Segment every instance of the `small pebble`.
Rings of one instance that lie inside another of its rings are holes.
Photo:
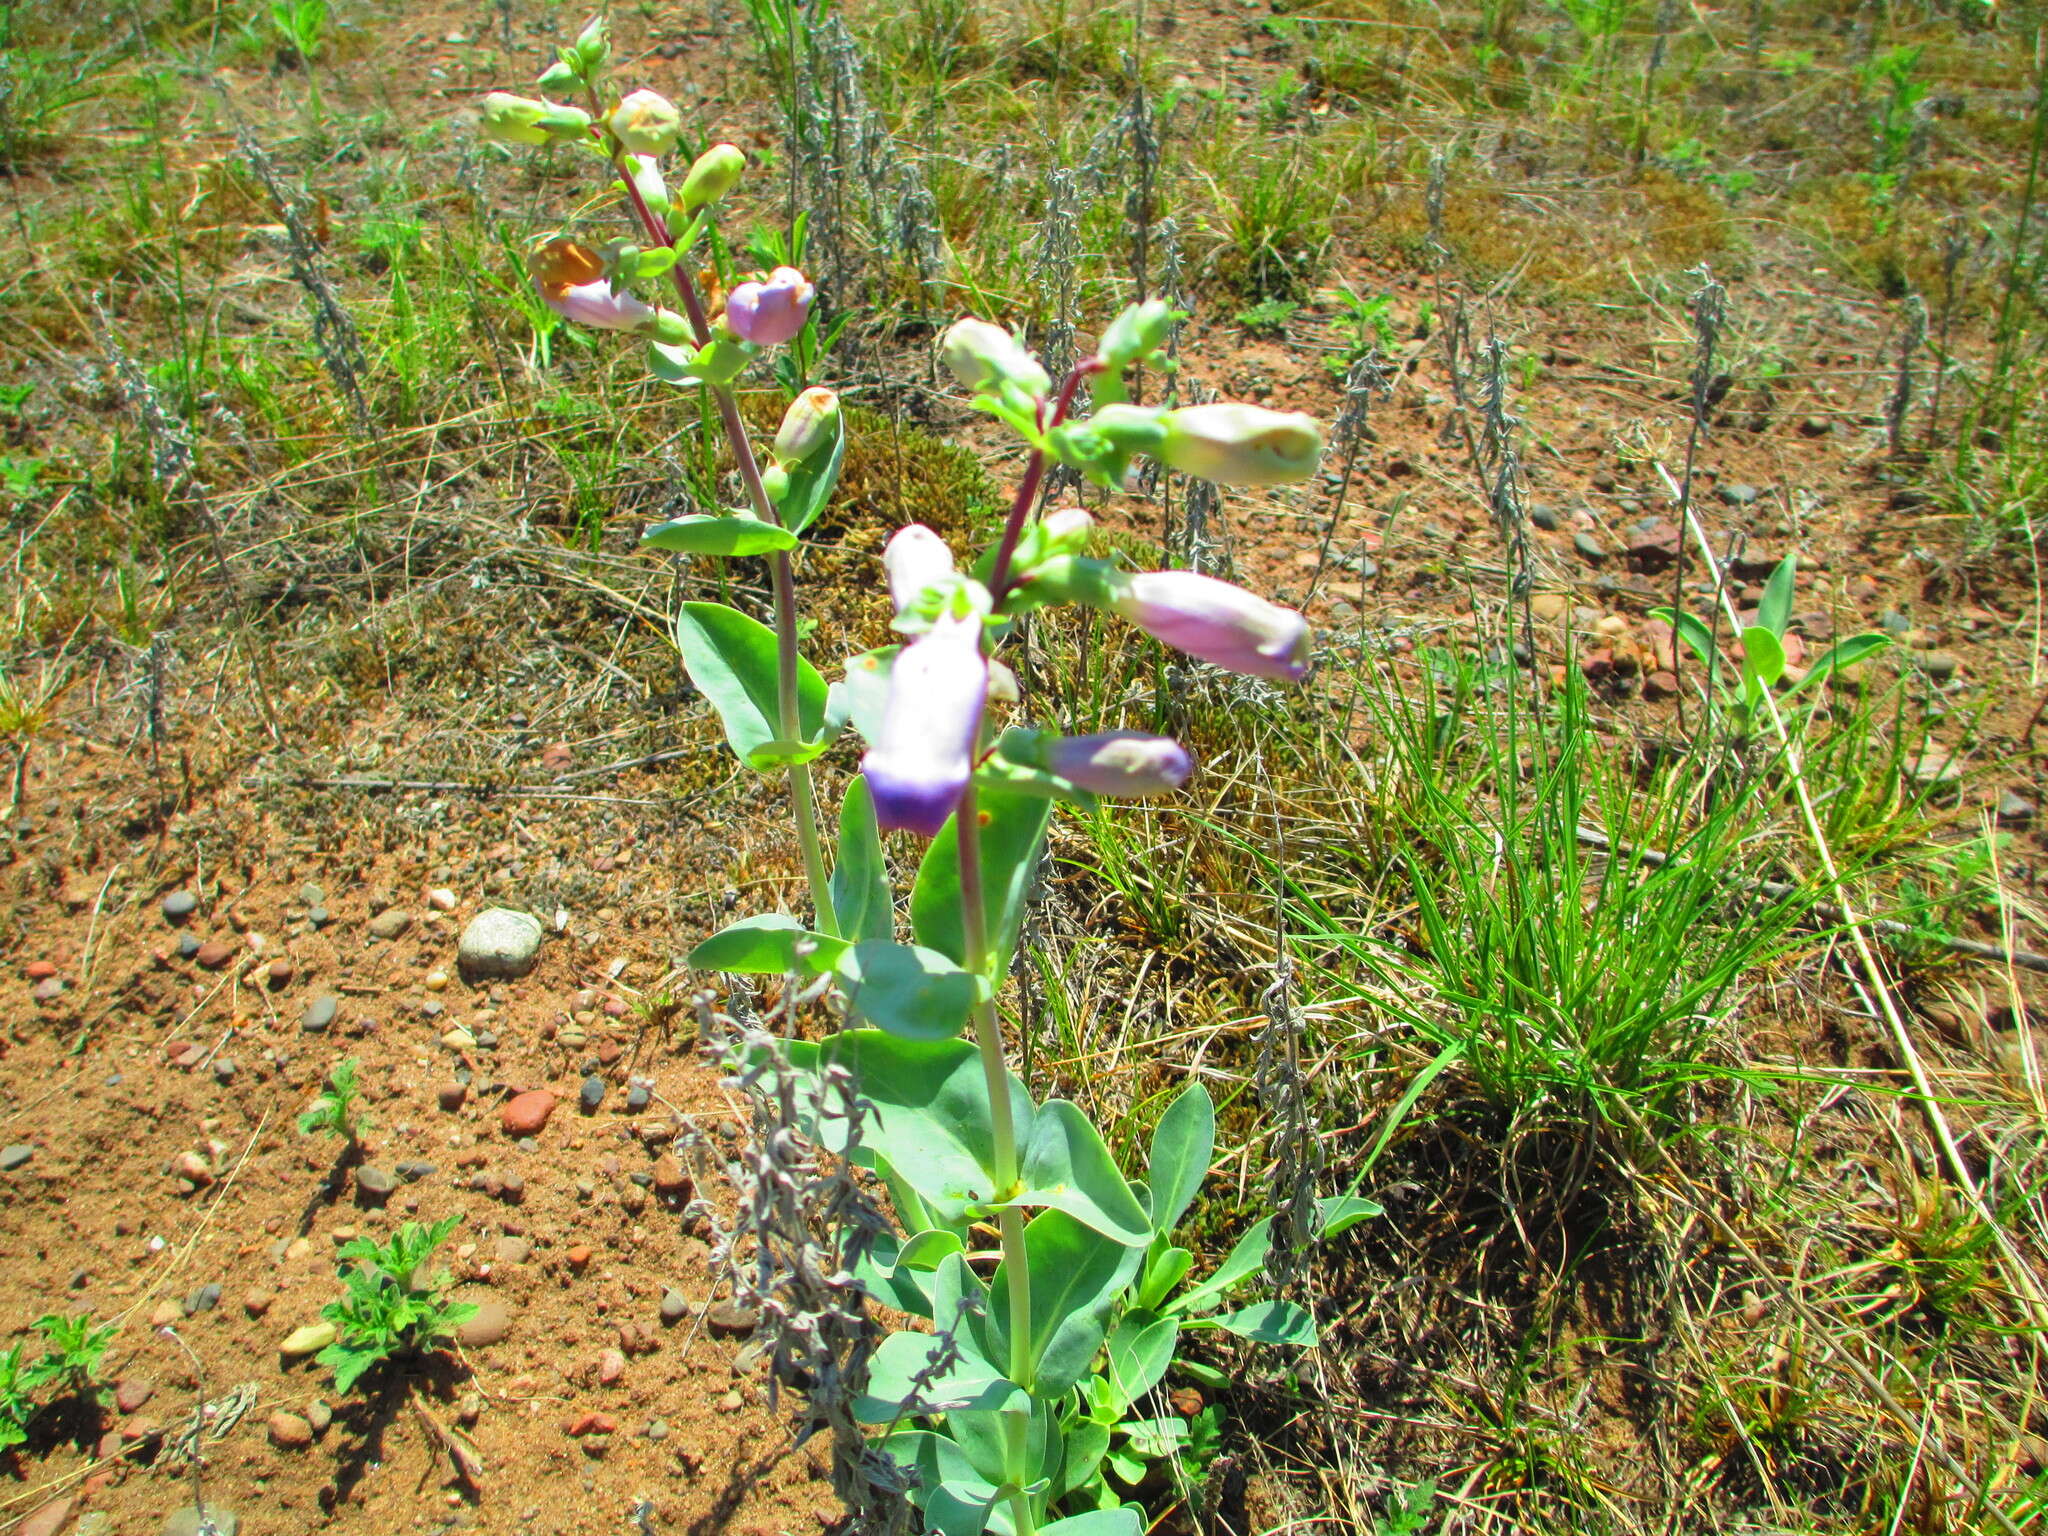
[[[568,1249],[565,1257],[571,1269],[579,1273],[587,1267],[593,1256],[592,1250],[586,1245],[578,1244]]]
[[[12,1144],[0,1150],[0,1172],[12,1172],[28,1164],[33,1159],[35,1148],[26,1144]]]
[[[504,1105],[500,1114],[501,1127],[506,1134],[520,1138],[530,1137],[544,1127],[558,1100],[556,1094],[544,1089],[535,1089],[515,1096]]]
[[[464,1103],[467,1095],[467,1088],[461,1082],[454,1082],[442,1086],[438,1091],[438,1104],[443,1111],[452,1112],[460,1110]]]
[[[395,940],[406,933],[412,924],[412,914],[403,908],[388,908],[370,920],[368,930],[372,937],[384,940]]]
[[[680,1291],[673,1287],[669,1287],[664,1290],[660,1305],[660,1315],[664,1323],[674,1324],[687,1315],[689,1308],[688,1300]]]
[[[427,974],[422,983],[425,989],[430,992],[437,993],[445,990],[449,983],[449,976],[445,971],[435,970]]]
[[[304,1415],[316,1435],[322,1434],[332,1425],[333,1411],[330,1405],[319,1399],[314,1399],[307,1406]]]
[[[601,1077],[592,1074],[584,1080],[579,1091],[579,1101],[585,1112],[593,1112],[599,1108],[605,1096],[607,1085]]]
[[[371,1166],[358,1167],[355,1173],[355,1184],[360,1193],[373,1200],[381,1200],[389,1196],[397,1187],[397,1180],[391,1172]]]
[[[651,1101],[651,1090],[644,1084],[636,1082],[629,1087],[626,1103],[627,1110],[635,1114],[645,1110]]]
[[[295,1414],[280,1410],[270,1415],[268,1422],[268,1433],[272,1444],[282,1449],[303,1449],[312,1444],[314,1430],[308,1421]]]
[[[163,899],[161,909],[166,920],[173,923],[181,923],[193,915],[198,905],[196,896],[191,891],[180,889],[167,894]]]
[[[197,1315],[213,1310],[219,1302],[223,1288],[219,1283],[210,1282],[197,1288],[188,1295],[184,1303],[184,1311],[187,1316]]]
[[[321,1033],[332,1025],[338,1010],[338,1000],[330,994],[321,994],[310,1000],[302,1017],[301,1029],[307,1033]]]

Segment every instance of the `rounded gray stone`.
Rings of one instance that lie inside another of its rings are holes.
[[[517,978],[531,970],[538,956],[543,936],[543,924],[530,914],[503,908],[490,908],[480,913],[465,927],[458,945],[458,964],[466,979]]]
[[[34,1148],[26,1144],[13,1144],[0,1150],[0,1171],[11,1172],[24,1166],[33,1158]]]
[[[322,994],[310,1000],[302,1017],[302,1031],[309,1033],[319,1033],[325,1031],[334,1021],[338,1008],[338,1000],[330,994]]]
[[[194,913],[197,907],[197,898],[191,891],[180,889],[171,892],[164,897],[162,903],[162,913],[167,920],[175,923],[184,921]]]
[[[586,1111],[595,1111],[602,1103],[606,1093],[607,1085],[601,1077],[593,1075],[584,1079],[579,1092],[579,1102]]]

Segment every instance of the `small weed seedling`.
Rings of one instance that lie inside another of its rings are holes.
[[[25,1345],[18,1342],[4,1353],[0,1353],[0,1454],[27,1439],[27,1426],[36,1411],[31,1400],[33,1367],[24,1367],[22,1361]]]
[[[300,1116],[297,1123],[300,1133],[308,1135],[332,1135],[342,1139],[351,1150],[360,1145],[361,1136],[367,1125],[359,1110],[358,1059],[351,1057],[344,1059],[333,1069],[322,1092]]]
[[[1706,670],[1714,697],[1726,707],[1738,740],[1746,739],[1754,728],[1766,691],[1777,686],[1789,669],[1783,640],[1790,620],[1796,573],[1796,556],[1787,556],[1770,575],[1754,623],[1744,628],[1739,637],[1741,660],[1738,680],[1731,686],[1727,681],[1711,627],[1698,617],[1665,607],[1652,608],[1649,615],[1669,624]],[[1848,636],[1825,651],[1786,692],[1787,699],[1863,661],[1889,644],[1889,637],[1877,631]]]
[[[101,1362],[118,1328],[112,1322],[95,1326],[90,1314],[46,1314],[32,1325],[46,1339],[46,1352],[21,1376],[24,1383],[32,1390],[46,1384],[55,1384],[59,1396],[94,1395],[99,1391]]]
[[[322,1317],[336,1328],[337,1338],[316,1356],[318,1363],[333,1368],[336,1391],[348,1392],[365,1373],[387,1359],[417,1357],[441,1345],[478,1310],[474,1304],[450,1302],[442,1294],[449,1280],[445,1270],[423,1287],[416,1286],[416,1274],[461,1220],[458,1214],[429,1226],[407,1221],[384,1246],[364,1237],[342,1247],[344,1298],[323,1308]]]

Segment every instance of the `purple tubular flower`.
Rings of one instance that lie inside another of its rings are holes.
[[[794,267],[777,267],[765,281],[742,283],[733,289],[727,300],[725,318],[727,326],[742,339],[764,347],[787,343],[796,337],[804,326],[815,292],[813,285]]]
[[[971,777],[989,680],[988,665],[980,650],[980,618],[945,618],[899,653],[893,668],[878,738],[861,762],[880,827],[935,837],[950,817]]]
[[[539,295],[552,311],[567,319],[598,329],[641,330],[652,326],[659,319],[657,310],[627,291],[614,291],[597,254],[571,240],[559,239],[550,242],[528,257],[529,268]]]
[[[925,525],[913,523],[900,528],[890,539],[882,557],[888,580],[893,607],[898,615],[929,586],[955,573],[955,563],[951,552],[942,539]]]
[[[1174,740],[1128,731],[1111,732],[1058,739],[1046,749],[1045,766],[1047,770],[1083,790],[1103,796],[1132,798],[1166,794],[1178,789],[1188,778],[1193,768],[1187,752]]]
[[[1298,612],[1282,608],[1232,584],[1187,571],[1162,571],[1125,575],[1117,584],[1109,606],[1163,644],[1228,670],[1278,681],[1299,681],[1309,670],[1310,637],[1307,622]]]

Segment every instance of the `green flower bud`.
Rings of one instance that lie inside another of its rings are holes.
[[[572,50],[586,75],[602,68],[609,59],[610,49],[607,23],[602,15],[591,20],[572,46]]]
[[[652,90],[638,89],[625,96],[607,119],[611,131],[627,151],[644,155],[661,155],[673,149],[681,130],[680,113],[672,102]]]
[[[737,185],[746,168],[746,157],[739,148],[730,144],[718,144],[704,151],[693,163],[682,186],[681,201],[683,208],[693,213],[700,208],[720,201]]]
[[[548,67],[535,83],[544,90],[565,90],[577,87],[581,81],[581,74],[577,63],[568,57],[562,57]]]
[[[1222,484],[1250,486],[1286,484],[1305,480],[1315,472],[1323,448],[1319,425],[1307,414],[1278,412],[1250,404],[1221,402],[1187,407],[1165,413],[1160,419],[1165,429],[1164,441],[1152,451],[1160,461],[1183,473]]]
[[[957,321],[946,333],[940,350],[948,367],[966,388],[997,394],[1005,384],[1012,385],[1029,397],[1042,398],[1051,390],[1051,381],[1042,366],[1006,329],[983,321],[970,318]]]
[[[790,482],[789,472],[779,464],[770,464],[761,469],[761,479],[764,490],[771,502],[778,505],[788,493]]]
[[[588,136],[592,120],[588,113],[576,107],[549,103],[536,124],[555,142],[568,142],[582,139]]]
[[[481,128],[484,137],[494,142],[533,146],[545,145],[550,135],[540,122],[549,109],[546,102],[494,90],[485,96],[481,105]]]
[[[774,454],[783,464],[797,464],[828,447],[836,438],[840,413],[839,399],[835,392],[827,388],[814,386],[803,391],[786,411],[774,442]]]
[[[1155,300],[1127,307],[1104,332],[1098,350],[1100,357],[1112,368],[1121,368],[1148,356],[1164,346],[1177,314],[1164,300]]]

